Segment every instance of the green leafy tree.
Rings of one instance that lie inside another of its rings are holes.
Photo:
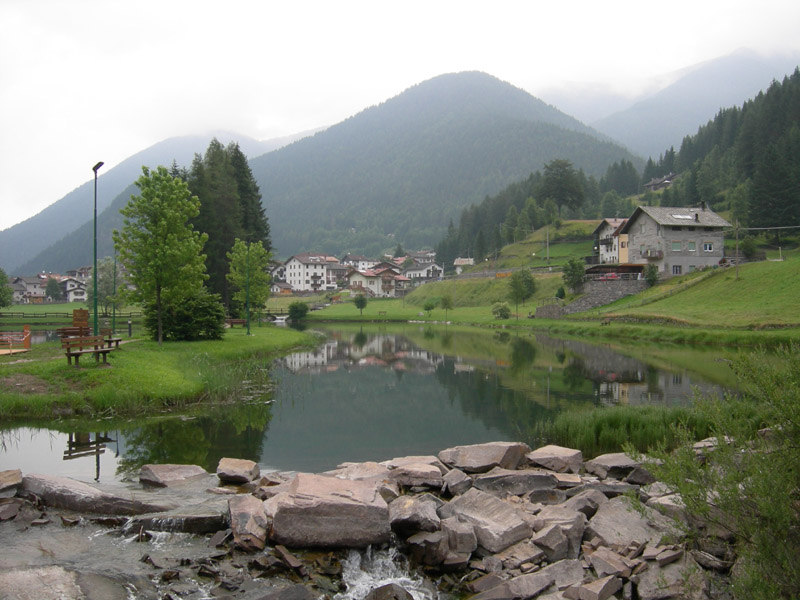
[[[531,273],[528,269],[522,269],[514,272],[509,279],[509,298],[515,305],[515,311],[517,311],[519,303],[524,304],[525,300],[531,297],[535,292],[535,281]]]
[[[296,323],[304,319],[307,314],[309,310],[308,304],[304,302],[300,301],[295,301],[290,304],[288,308],[289,318],[292,322]]]
[[[123,217],[123,228],[113,232],[114,245],[119,249],[120,261],[126,266],[130,283],[134,286],[128,296],[156,315],[150,332],[160,345],[163,341],[163,326],[165,310],[189,297],[198,296],[206,278],[203,249],[207,236],[194,230],[190,223],[199,211],[199,200],[191,195],[186,183],[171,176],[165,167],[158,167],[154,172],[143,166],[143,173],[136,183],[140,191],[140,196],[132,196],[130,201],[120,212]]]
[[[263,246],[263,242],[248,243],[237,238],[231,251],[227,253],[229,268],[227,278],[232,288],[232,304],[238,309],[241,316],[248,302],[251,310],[260,311],[265,305],[269,297],[271,278],[269,271],[269,263],[271,255]]]
[[[448,310],[452,310],[454,307],[454,303],[452,295],[448,294],[444,294],[440,300],[440,304],[441,308],[445,310],[445,320],[447,320]]]
[[[48,278],[48,280],[45,291],[46,296],[55,301],[59,301],[63,300],[63,293],[58,282],[52,278]]]
[[[546,198],[551,199],[557,204],[560,216],[562,207],[566,206],[573,209],[580,207],[585,198],[585,192],[579,174],[574,168],[571,162],[565,159],[554,159],[545,165],[542,186],[542,195]]]
[[[430,318],[432,311],[437,307],[438,303],[437,299],[430,298],[424,301],[423,307],[423,311],[427,312],[427,316]]]
[[[181,296],[180,301],[171,303],[162,311],[162,328],[164,341],[176,341],[217,340],[222,338],[224,334],[224,308],[218,295],[212,294],[204,287],[200,286]],[[158,312],[146,301],[144,307],[144,325],[150,331],[155,331],[158,326],[157,319]]]
[[[358,294],[354,299],[354,304],[356,308],[360,310],[360,314],[363,315],[363,309],[366,308],[368,301],[366,296],[362,294]]]
[[[647,283],[648,287],[652,287],[658,283],[659,277],[659,272],[657,266],[654,264],[647,264],[644,269],[644,278]]]
[[[581,290],[585,273],[584,264],[579,258],[571,258],[563,268],[562,277],[565,285],[574,292],[577,292]]]
[[[507,302],[495,302],[492,307],[492,313],[495,319],[501,320],[510,318],[511,314],[511,310]]]
[[[109,314],[115,302],[114,271],[114,259],[111,257],[104,257],[98,263],[98,306],[103,314]],[[89,307],[94,306],[94,274],[92,273],[87,285],[87,303]],[[117,284],[121,284],[121,272],[118,264],[117,273]]]
[[[560,285],[555,294],[555,297],[562,300],[566,297],[566,293],[564,287]]]
[[[11,306],[13,299],[13,290],[10,285],[8,275],[0,268],[0,308]]]

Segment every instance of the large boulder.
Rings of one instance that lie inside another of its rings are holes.
[[[447,466],[457,468],[468,473],[484,473],[498,466],[506,469],[515,469],[524,462],[525,455],[531,450],[527,444],[516,442],[492,442],[481,444],[455,447],[443,450],[438,454],[438,458]]]
[[[434,466],[439,469],[442,475],[446,474],[448,470],[436,456],[430,455],[417,455],[413,456],[398,457],[379,463],[391,470],[411,465],[424,464]]]
[[[268,524],[263,503],[254,496],[248,494],[231,497],[228,503],[231,527],[233,535],[234,545],[238,548],[247,552],[256,552],[264,549],[266,542]]]
[[[389,514],[392,530],[403,536],[407,536],[415,532],[424,531],[432,532],[440,529],[440,519],[436,512],[437,506],[433,501],[413,496],[401,496],[389,503]]]
[[[265,501],[265,509],[272,522],[270,537],[273,541],[292,547],[363,547],[388,541],[390,534],[389,509],[381,495],[375,482],[346,480],[330,477],[302,473],[296,475],[286,490]]]
[[[87,484],[67,478],[48,475],[33,474],[23,477],[23,489],[39,497],[45,505],[56,508],[61,508],[78,512],[119,515],[134,515],[155,512],[162,512],[172,509],[172,505],[150,503],[104,492]]]
[[[22,472],[18,469],[14,469],[12,470],[8,470],[0,471],[0,498],[8,498],[12,497],[16,494],[17,490],[22,484]]]
[[[635,584],[638,597],[642,600],[661,600],[667,598],[683,598],[687,600],[705,600],[709,597],[707,578],[698,564],[688,554],[684,554],[682,560],[661,567],[655,563],[648,563],[650,567],[632,578]]]
[[[535,530],[539,532],[553,525],[557,525],[566,537],[568,541],[567,558],[574,559],[579,556],[581,548],[581,544],[586,526],[586,518],[584,514],[562,504],[562,505],[545,506],[536,516],[533,523]]]
[[[425,487],[432,488],[437,490],[441,489],[443,482],[442,474],[439,468],[434,465],[423,463],[408,463],[390,470],[389,475],[390,480],[395,482],[399,485],[405,487]]]
[[[499,552],[517,542],[530,537],[532,532],[530,527],[517,510],[507,503],[486,492],[473,488],[455,498],[440,508],[439,512],[440,518],[458,517],[461,521],[469,523],[473,526],[479,545],[493,553]]]
[[[139,478],[140,482],[146,485],[154,487],[166,487],[178,484],[204,476],[209,475],[202,467],[195,465],[167,464],[148,464],[141,467]]]
[[[512,470],[496,467],[487,473],[477,476],[474,481],[474,488],[504,496],[507,494],[514,495],[522,495],[530,492],[555,489],[558,482],[551,472],[539,469]]]
[[[631,458],[625,453],[610,453],[595,457],[595,458],[586,462],[584,466],[586,471],[595,475],[603,479],[610,477],[616,479],[622,479],[642,464]]]
[[[260,468],[258,464],[251,460],[232,458],[222,458],[219,462],[216,471],[218,478],[225,483],[240,484],[247,483],[256,479],[260,476]]]
[[[537,449],[527,454],[526,457],[531,464],[561,473],[565,472],[576,473],[580,472],[583,462],[582,451],[563,447],[555,445],[548,445]]]
[[[462,494],[472,487],[473,484],[472,479],[459,469],[455,468],[443,476],[443,486],[449,494],[454,496],[457,495]]]
[[[658,542],[665,533],[674,533],[674,526],[668,518],[653,510],[645,507],[644,515],[635,509],[627,497],[620,496],[601,504],[587,526],[586,531],[586,539],[600,538],[605,545],[619,544],[624,547],[633,542],[643,543],[648,542]]]

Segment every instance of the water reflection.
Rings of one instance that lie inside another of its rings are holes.
[[[0,432],[0,461],[1,467],[68,475],[83,480],[132,477],[144,463],[195,463],[212,472],[224,456],[252,459],[266,469],[322,471],[348,461],[381,460],[403,455],[435,453],[450,446],[506,439],[536,443],[532,436],[537,424],[563,411],[603,405],[677,404],[690,402],[695,388],[707,393],[719,392],[730,379],[717,351],[625,347],[620,349],[573,340],[475,330],[464,331],[426,326],[399,325],[395,326],[340,326],[326,331],[326,341],[315,349],[290,355],[270,366],[268,373],[263,360],[217,367],[241,384],[227,404],[189,414],[159,416],[110,424],[106,421],[62,430],[11,429]],[[77,429],[107,433],[75,433]],[[271,396],[263,391],[271,384]]]

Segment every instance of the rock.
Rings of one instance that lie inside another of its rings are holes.
[[[382,464],[370,461],[359,463],[344,463],[338,466],[336,470],[326,472],[322,474],[342,479],[355,480],[384,480],[389,478],[389,468]]]
[[[253,495],[238,495],[229,499],[228,503],[230,518],[230,523],[233,535],[234,546],[246,552],[256,552],[264,549],[266,542],[268,524],[263,503]]]
[[[608,498],[601,492],[595,489],[587,489],[564,502],[563,507],[568,509],[575,510],[584,514],[589,520],[593,517],[600,505],[608,501]]]
[[[534,530],[539,531],[551,525],[558,525],[568,540],[568,544],[567,557],[571,559],[577,559],[580,553],[580,547],[586,526],[586,518],[584,514],[569,507],[562,505],[545,506],[534,519]]]
[[[557,482],[556,478],[550,472],[538,469],[512,470],[496,467],[489,472],[476,477],[473,484],[475,488],[503,496],[507,494],[514,495],[522,495],[534,491],[555,489]]]
[[[553,573],[543,571],[517,576],[490,589],[473,596],[470,600],[514,600],[522,598],[533,598],[552,585],[555,581],[555,577]]]
[[[389,503],[389,517],[392,530],[404,537],[420,531],[438,531],[440,527],[440,519],[436,511],[437,506],[434,502],[421,499],[415,496],[401,496]]]
[[[0,504],[0,522],[14,519],[19,514],[22,504],[26,501],[16,498],[14,499],[3,499],[2,504]]]
[[[561,504],[566,501],[566,494],[563,490],[553,489],[542,490],[533,491],[526,497],[530,502],[536,504],[552,505]]]
[[[251,460],[231,458],[222,458],[219,462],[216,471],[218,478],[225,483],[240,484],[249,482],[257,479],[260,475],[260,468],[257,463]]]
[[[625,495],[632,492],[637,493],[639,488],[635,485],[612,479],[602,481],[594,481],[586,482],[576,487],[571,488],[566,491],[568,497],[572,497],[588,490],[595,490],[601,492],[608,498],[613,498],[621,495]]]
[[[722,573],[727,573],[733,565],[733,562],[723,560],[711,554],[701,550],[692,550],[691,555],[695,560],[699,564],[705,569],[709,569],[718,571]]]
[[[626,559],[612,550],[606,547],[598,547],[595,551],[588,555],[588,560],[600,578],[609,575],[615,575],[627,578],[631,576],[632,567]]]
[[[625,478],[625,482],[635,485],[648,485],[656,482],[655,477],[643,466],[638,466],[631,471]]]
[[[218,512],[209,511],[192,514],[169,513],[151,517],[143,517],[134,519],[125,526],[125,530],[136,531],[142,529],[148,531],[163,531],[189,533],[201,535],[217,532],[228,527],[229,520],[226,516]]]
[[[580,475],[568,473],[562,473],[554,472],[553,474],[558,483],[557,485],[558,489],[565,489],[574,488],[583,484],[583,480]]]
[[[472,479],[459,469],[453,468],[448,473],[443,476],[443,483],[446,490],[449,494],[454,496],[462,494],[471,488],[473,484]]]
[[[655,498],[668,495],[675,493],[674,490],[662,482],[654,482],[654,483],[647,485],[641,487],[639,491],[639,499],[645,503],[652,498]]]
[[[401,468],[410,465],[424,464],[427,465],[434,466],[439,470],[441,475],[445,475],[448,471],[448,469],[436,456],[430,455],[423,455],[421,456],[410,456],[394,458],[380,463],[382,465],[386,467],[390,470]]]
[[[415,561],[425,565],[436,566],[441,564],[444,560],[448,552],[447,541],[443,531],[437,531],[435,532],[421,532],[413,535],[406,540],[412,556]]]
[[[468,523],[460,522],[455,516],[441,520],[440,524],[442,532],[446,536],[448,547],[451,551],[462,554],[470,554],[477,549],[477,538],[475,534],[473,526]]]
[[[542,561],[546,556],[544,551],[529,540],[525,540],[515,544],[495,555],[498,558],[502,561],[503,568],[507,570],[518,569],[522,564],[527,563],[537,564]]]
[[[166,511],[172,509],[172,505],[150,503],[130,499],[104,492],[87,484],[63,477],[35,474],[23,476],[23,489],[39,497],[46,506],[93,514],[132,515]]]
[[[317,600],[317,595],[313,594],[309,589],[302,585],[297,584],[295,585],[291,585],[258,598],[258,600]]]
[[[476,594],[496,587],[505,581],[501,577],[494,573],[488,573],[470,582],[467,587],[472,593]]]
[[[616,497],[602,504],[589,522],[586,531],[587,539],[597,536],[602,540],[604,545],[618,544],[625,546],[633,542],[648,542],[657,543],[665,533],[673,532],[673,528],[669,519],[650,509],[646,509],[646,518],[632,507],[629,499],[625,497]]]
[[[602,479],[609,477],[616,479],[621,479],[628,475],[631,471],[640,466],[640,463],[627,456],[625,453],[611,453],[599,456],[585,463],[584,466],[586,471],[596,475]]]
[[[596,580],[590,583],[585,584],[580,587],[579,594],[580,600],[605,600],[614,594],[622,588],[622,582],[620,578],[615,576],[610,575]]]
[[[0,588],[3,598],[14,598],[27,599],[39,598],[43,599],[50,598],[56,599],[67,598],[83,598],[84,594],[77,581],[77,574],[60,566],[46,566],[0,571]]]
[[[667,598],[681,598],[687,600],[704,600],[708,598],[707,589],[707,580],[700,566],[686,553],[682,560],[673,563],[661,568],[651,563],[650,568],[632,578],[636,586],[637,595],[640,600],[659,600]]]
[[[363,547],[388,541],[390,533],[389,510],[374,482],[343,480],[335,478],[301,473],[296,475],[289,485],[287,490],[267,500],[264,508],[272,519],[271,539],[291,547]]]
[[[202,467],[195,465],[159,464],[149,464],[141,467],[139,479],[141,483],[156,487],[166,487],[184,482],[208,474]]]
[[[569,548],[569,542],[566,536],[559,526],[554,524],[547,527],[534,535],[531,541],[543,550],[549,562],[555,562],[566,558]]]
[[[455,447],[443,450],[439,453],[438,458],[446,465],[457,468],[468,473],[479,473],[486,472],[497,466],[507,469],[516,469],[522,462],[526,453],[531,452],[527,444],[516,442],[493,442],[489,443]]]
[[[672,494],[653,498],[646,502],[646,506],[650,507],[667,516],[673,519],[686,522],[687,517],[684,503],[678,494]]]
[[[581,561],[576,559],[565,559],[549,565],[541,570],[541,572],[554,575],[555,585],[560,591],[571,586],[582,583],[585,575],[583,566]]]
[[[583,462],[582,452],[579,450],[571,449],[555,445],[547,445],[526,454],[526,458],[531,464],[560,473],[568,472],[576,474],[580,472]]]
[[[394,481],[401,486],[406,487],[426,487],[440,490],[443,483],[442,473],[437,466],[423,463],[408,463],[390,470],[389,475],[390,480]]]
[[[660,568],[677,561],[683,556],[683,550],[679,548],[669,548],[671,549],[666,549],[657,555],[655,559]]]
[[[364,597],[364,600],[413,600],[413,596],[406,590],[397,584],[395,583],[390,583],[372,590]]]
[[[0,471],[0,498],[10,498],[16,495],[17,490],[22,484],[22,472],[18,469],[11,470]]]
[[[515,509],[508,504],[485,492],[473,488],[452,500],[439,509],[439,514],[441,518],[456,516],[462,521],[469,523],[473,526],[479,545],[491,552],[496,553],[519,541],[530,537],[531,533],[530,527]]]

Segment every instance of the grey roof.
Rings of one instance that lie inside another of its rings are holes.
[[[718,228],[731,227],[730,223],[709,209],[697,208],[639,206],[620,231],[620,233],[627,233],[641,213],[645,213],[661,225],[696,227],[714,227]]]

